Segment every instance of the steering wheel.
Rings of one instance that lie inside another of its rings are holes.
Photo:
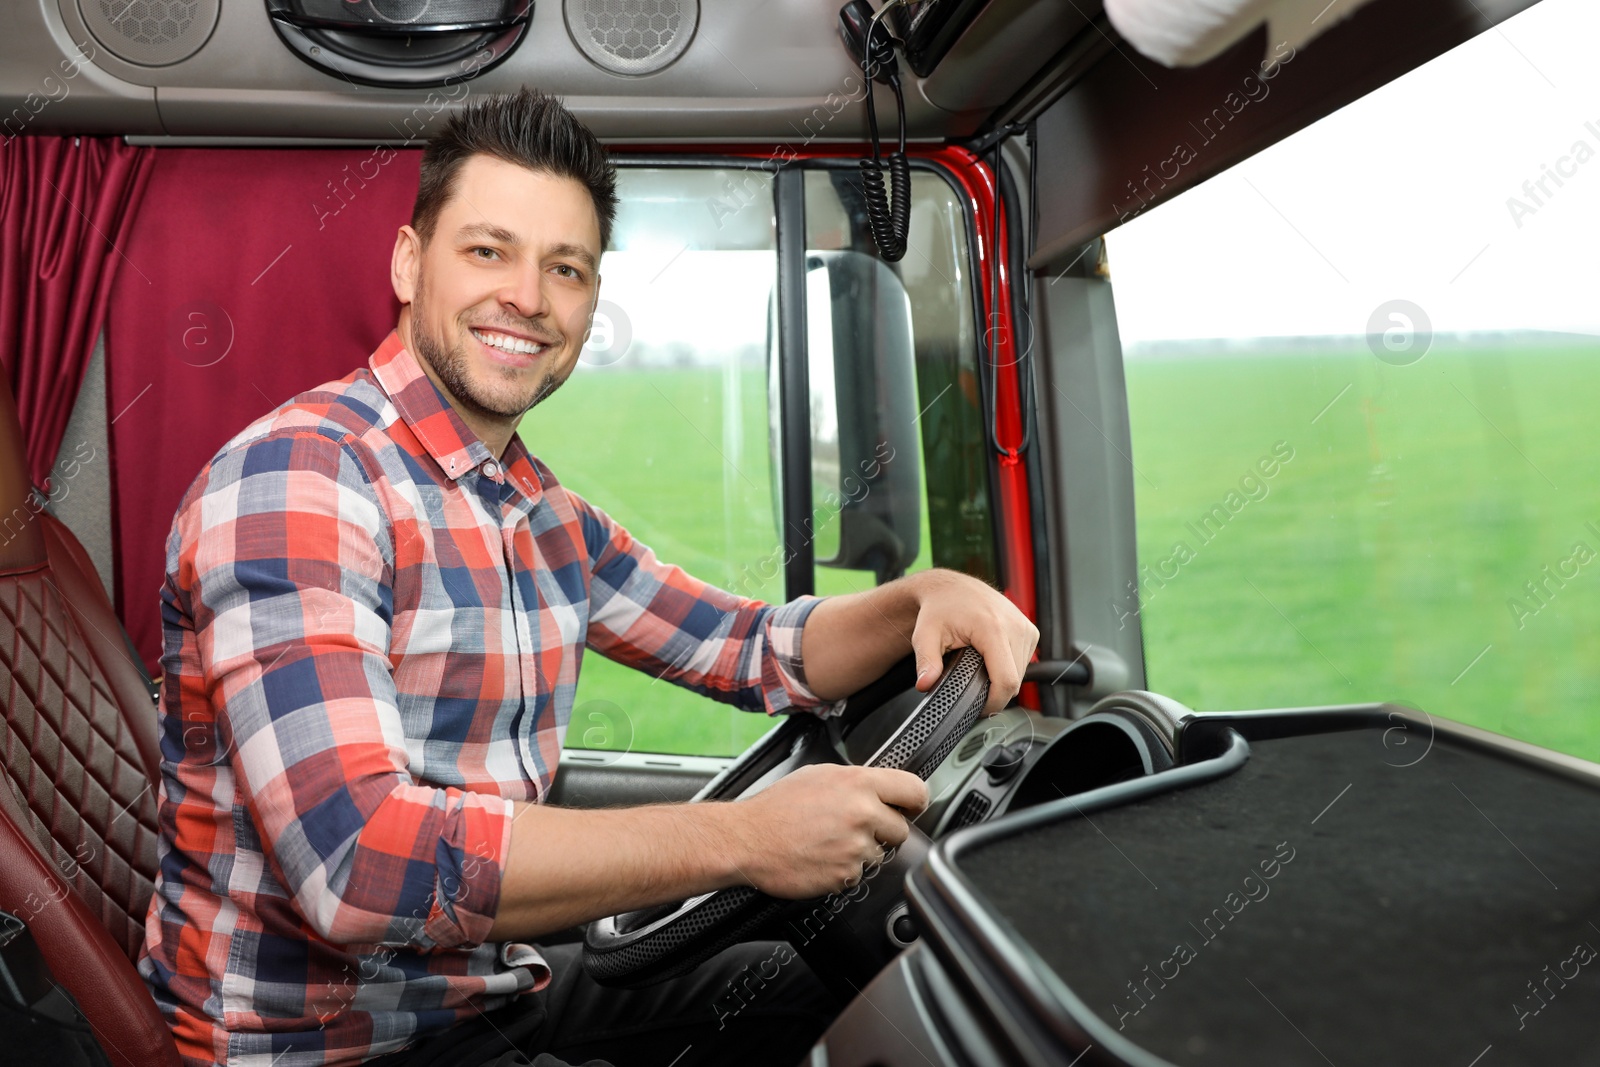
[[[583,956],[584,968],[595,981],[608,986],[639,987],[683,975],[725,948],[757,937],[760,930],[792,908],[811,909],[816,902],[782,900],[747,886],[735,886],[670,903],[597,920],[587,927]],[[759,740],[701,790],[692,801],[736,799],[752,795],[798,767],[819,763],[846,763],[842,744],[852,730],[887,699],[908,688],[907,669],[893,671],[851,699],[843,715],[829,720],[798,712]],[[980,653],[969,647],[949,652],[939,682],[862,765],[907,770],[926,780],[972,727],[986,702],[990,683]]]

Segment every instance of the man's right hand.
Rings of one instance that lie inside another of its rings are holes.
[[[909,834],[908,816],[914,817],[926,808],[930,798],[924,781],[907,771],[829,764],[800,767],[752,797],[728,804],[726,814],[736,821],[740,855],[736,864],[752,886],[774,897],[802,900],[848,889],[861,878],[864,865],[881,860],[885,848],[899,846]]]
[[[797,769],[756,794],[736,801],[650,805],[634,808],[584,810],[518,802],[512,823],[510,854],[504,858],[501,891],[489,940],[530,939],[596,918],[683,899],[716,889],[747,884],[779,898],[808,899],[847,889],[862,877],[864,864],[880,859],[884,846],[899,846],[909,834],[908,817],[920,813],[928,803],[928,788],[916,776],[904,771],[843,765],[815,765]]]

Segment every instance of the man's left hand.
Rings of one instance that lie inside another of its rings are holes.
[[[1036,647],[1040,632],[1010,600],[986,583],[956,571],[932,570],[916,574],[906,580],[915,586],[918,605],[912,641],[918,673],[916,689],[929,692],[941,677],[945,652],[970,645],[983,656],[991,685],[983,714],[990,715],[1003,709],[1019,693],[1023,672]]]

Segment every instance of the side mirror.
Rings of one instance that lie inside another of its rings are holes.
[[[878,257],[855,251],[818,251],[806,255],[807,341],[809,377],[813,500],[810,529],[819,566],[872,571],[879,584],[902,575],[920,552],[921,463],[910,303],[905,288],[893,270]],[[777,470],[776,404],[771,438],[773,470]],[[776,360],[772,361],[771,387],[776,393]]]

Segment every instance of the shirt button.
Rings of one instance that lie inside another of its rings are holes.
[[[483,463],[482,471],[485,475],[491,478],[495,477],[498,473],[498,465],[492,460]]]

